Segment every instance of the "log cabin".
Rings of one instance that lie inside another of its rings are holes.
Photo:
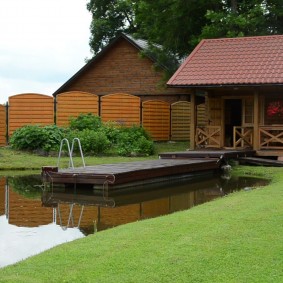
[[[283,35],[272,35],[268,36],[260,36],[233,38],[205,39],[201,41],[166,84],[174,88],[186,88],[192,90],[191,99],[191,121],[190,125],[191,141],[190,145],[191,149],[200,148],[250,148],[256,151],[258,156],[283,156]],[[195,101],[198,96],[205,97],[206,113],[206,122],[203,127],[199,127],[195,120],[196,113]]]

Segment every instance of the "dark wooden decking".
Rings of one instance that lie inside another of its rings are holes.
[[[193,173],[197,173],[216,170],[220,169],[221,163],[218,159],[163,159],[133,162],[129,162],[113,164],[109,164],[92,166],[80,167],[73,169],[64,169],[57,172],[48,171],[43,167],[42,175],[45,182],[49,182],[53,184],[85,184],[102,185],[106,183],[110,185],[118,185],[130,183],[145,182],[158,178],[166,178],[174,176],[179,176]]]
[[[158,156],[163,159],[170,158],[174,159],[193,158],[228,158],[226,159],[232,158],[247,157],[256,155],[256,151],[249,149],[235,150],[231,149],[227,150],[228,149],[218,150],[209,150],[205,149],[203,150],[191,150],[179,152],[172,152],[162,153]]]
[[[108,164],[65,169],[58,170],[58,168],[43,167],[42,174],[44,183],[61,184],[70,184],[107,185],[113,188],[124,186],[127,184],[134,184],[141,185],[158,181],[177,178],[182,178],[194,175],[198,175],[205,172],[219,170],[225,159],[234,158],[246,157],[255,155],[255,151],[251,150],[200,150],[196,151],[191,151],[164,153],[160,154],[160,159],[154,160]]]

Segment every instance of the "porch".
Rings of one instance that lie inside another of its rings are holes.
[[[210,126],[196,127],[195,144],[196,148],[220,148],[243,149],[255,149],[258,156],[283,156],[283,125],[269,126],[264,125],[258,127],[256,134],[253,126],[234,126],[233,129],[232,143],[230,147],[225,146],[223,139],[224,135],[222,126]],[[258,136],[257,140],[255,140],[255,136]]]

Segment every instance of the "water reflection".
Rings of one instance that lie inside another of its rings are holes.
[[[12,264],[28,257],[36,254],[59,244],[83,237],[85,235],[78,229],[74,228],[63,231],[61,227],[56,222],[52,210],[43,207],[40,198],[41,194],[41,190],[36,189],[33,194],[34,187],[27,187],[24,181],[22,188],[18,182],[22,177],[11,181],[11,178],[0,177],[0,267]],[[40,178],[32,176],[31,183],[38,185],[40,184]],[[38,180],[34,183],[34,178]]]
[[[68,187],[54,187],[47,190],[42,189],[40,176],[32,176],[30,180],[26,177],[0,178],[0,267],[10,264],[61,243],[82,237],[91,233],[135,221],[167,214],[180,210],[184,210],[240,189],[254,187],[267,184],[266,180],[250,178],[233,178],[226,180],[215,176],[207,177],[192,181],[177,182],[149,185],[140,189],[134,188],[123,191],[114,191],[105,196],[102,191]]]

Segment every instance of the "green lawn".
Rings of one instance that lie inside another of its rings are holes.
[[[14,150],[8,147],[0,147],[0,170],[40,170],[42,166],[56,166],[58,158],[57,155],[54,157],[49,156],[47,157]],[[158,153],[172,151],[182,151],[188,149],[188,142],[178,142],[174,143],[170,142],[160,142],[155,144],[155,155],[147,157],[131,157],[109,156],[86,156],[85,159],[86,165],[104,164],[111,163],[133,161],[150,159],[154,159],[158,158]],[[64,167],[68,166],[69,161],[69,157],[62,157],[60,163],[60,167]],[[74,166],[81,166],[82,162],[80,157],[74,157]]]
[[[115,228],[109,229],[70,243],[64,244],[14,265],[0,269],[0,282],[153,282],[283,282],[283,184],[283,168],[246,167],[240,166],[234,169],[235,174],[255,175],[272,178],[271,184],[265,187],[250,191],[237,192],[228,196],[193,208],[187,211],[179,212],[169,215],[120,226]]]

